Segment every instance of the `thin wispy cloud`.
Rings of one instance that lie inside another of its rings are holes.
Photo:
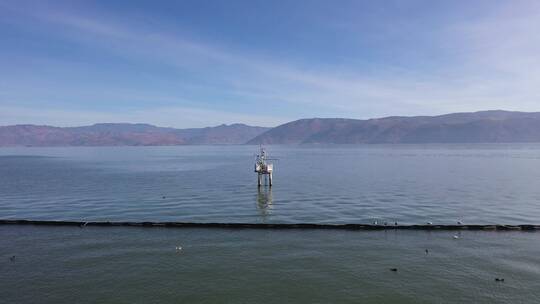
[[[66,125],[68,116],[99,120],[149,122],[172,126],[213,125],[237,119],[241,122],[264,125],[275,125],[292,119],[319,116],[364,118],[391,115],[419,115],[491,109],[539,111],[537,86],[540,79],[540,38],[534,33],[540,24],[540,7],[534,3],[520,2],[517,6],[502,2],[486,8],[485,13],[466,20],[447,18],[429,29],[430,35],[410,34],[422,44],[429,45],[433,56],[411,62],[397,64],[380,59],[373,62],[369,69],[362,65],[325,62],[273,55],[269,50],[232,43],[225,45],[206,39],[194,39],[190,29],[154,25],[146,22],[118,20],[100,11],[38,5],[36,9],[21,9],[16,5],[8,5],[9,10],[22,18],[6,18],[4,22],[28,32],[34,31],[42,38],[44,31],[51,43],[68,44],[84,55],[24,53],[9,56],[29,57],[34,66],[15,66],[4,60],[8,67],[0,73],[0,105],[5,111],[0,124],[36,119],[36,123],[53,123]],[[328,28],[343,29],[349,35],[340,39],[361,39],[363,34],[361,28],[354,36],[354,21],[337,24],[328,24]],[[25,115],[23,110],[33,104],[45,105],[49,111],[47,115]],[[414,54],[415,45],[400,46],[397,42],[391,46],[396,53]],[[169,114],[200,116],[196,121],[173,117]],[[423,24],[412,24],[411,28],[421,32]],[[38,70],[48,76],[44,79],[32,72]],[[393,37],[398,29],[392,29],[392,33],[380,32]],[[120,113],[117,109],[123,107],[130,113]],[[33,88],[21,90],[26,84]],[[359,57],[365,54],[359,49]],[[144,116],[137,113],[153,114]]]

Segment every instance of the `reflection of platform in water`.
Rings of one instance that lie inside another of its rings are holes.
[[[258,189],[257,198],[257,205],[262,214],[262,215],[266,215],[270,214],[270,210],[272,209],[272,192],[271,188],[260,188]]]

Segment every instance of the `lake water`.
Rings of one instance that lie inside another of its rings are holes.
[[[538,224],[540,216],[540,145],[425,145],[382,146],[270,146],[268,152],[279,160],[275,161],[274,185],[271,190],[263,188],[258,192],[253,165],[257,147],[247,146],[120,147],[72,148],[26,148],[0,149],[0,218],[63,220],[107,220],[237,222],[371,223],[375,220],[411,224],[422,224],[428,221],[439,224],[454,224],[459,220],[471,224]]]
[[[451,232],[393,231],[250,230],[202,229],[129,228],[0,226],[0,256],[6,257],[0,261],[0,302],[5,303],[491,303],[540,303],[540,234],[523,232],[463,232],[457,241]],[[177,245],[184,246],[181,254],[175,251]],[[10,255],[17,255],[13,263],[7,259]],[[505,278],[505,282],[495,282],[496,277]],[[396,273],[389,268],[398,268]]]
[[[540,145],[520,145],[270,146],[267,151],[279,160],[275,161],[274,187],[258,190],[253,165],[256,146],[233,146],[50,148],[0,148],[0,219],[183,221],[203,222],[344,223],[399,222],[405,224],[454,224],[458,220],[471,224],[540,224]],[[135,228],[75,227],[52,227],[1,225],[0,230],[0,303],[289,303],[538,303],[540,299],[540,232],[365,231]]]

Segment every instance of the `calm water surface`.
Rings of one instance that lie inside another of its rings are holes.
[[[0,257],[0,294],[2,303],[540,303],[540,234],[521,232],[463,232],[457,241],[450,232],[400,231],[336,231],[191,229],[63,227],[0,226]],[[177,245],[184,246],[180,254],[175,249]],[[506,282],[495,282],[496,277],[504,278]],[[7,258],[12,255],[17,255],[13,263]],[[398,268],[396,273],[389,268]]]
[[[452,224],[459,220],[468,223],[540,224],[540,145],[399,145],[395,146],[271,146],[268,150],[275,158],[275,187],[257,190],[253,164],[257,147],[240,146],[74,148],[20,148],[0,149],[0,219],[183,221],[212,222],[253,222],[370,223],[375,220],[414,224],[428,222]],[[462,231],[454,238],[456,232],[400,231],[261,230],[68,227],[49,227],[0,225],[0,303],[504,303],[540,303],[540,234],[535,232],[484,232]],[[179,254],[174,248],[180,245],[184,248]],[[506,282],[495,282],[496,277],[504,278]]]
[[[264,188],[258,192],[253,165],[257,147],[251,146],[123,147],[69,148],[24,148],[0,149],[0,218],[64,220],[113,220],[227,222],[276,222],[369,223],[374,220],[407,223],[423,223],[428,222],[451,224],[458,220],[474,224],[503,223],[512,224],[539,223],[540,213],[540,145],[390,145],[386,146],[272,146],[268,148],[270,154],[280,159],[275,162],[275,183],[271,190]]]

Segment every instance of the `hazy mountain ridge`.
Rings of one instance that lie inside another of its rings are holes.
[[[363,120],[335,118],[323,118],[303,119],[287,123],[271,129],[249,141],[248,144],[292,144],[313,143],[336,144],[375,143],[485,143],[508,142],[540,142],[540,112],[513,112],[496,110],[468,113],[456,113],[437,116],[391,117]]]
[[[242,124],[221,125],[215,127],[180,129],[159,127],[147,124],[113,123],[103,123],[78,127],[60,127],[28,125],[0,126],[0,146],[127,146],[152,145],[232,144],[311,144],[315,143],[328,144],[417,143],[478,143],[517,142],[540,142],[540,112],[512,112],[499,110],[468,113],[456,113],[437,116],[389,117],[364,120],[339,118],[318,118],[297,120],[273,128],[255,127]]]
[[[60,127],[29,125],[0,126],[0,146],[128,146],[151,145],[178,145],[201,144],[242,144],[267,130],[265,127],[255,127],[242,124],[221,125],[214,127],[184,129],[166,128],[145,124],[113,123],[102,123],[89,126],[75,127]]]

